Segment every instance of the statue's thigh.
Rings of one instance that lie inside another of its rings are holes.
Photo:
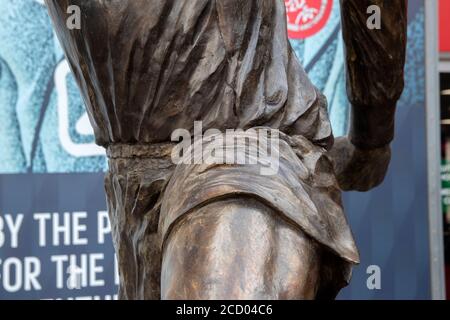
[[[221,200],[207,205],[187,214],[184,218],[176,223],[165,243],[163,255],[161,286],[162,299],[313,299],[316,293],[319,279],[320,261],[320,248],[316,243],[297,228],[286,221],[275,211],[255,199],[242,197],[237,199]]]

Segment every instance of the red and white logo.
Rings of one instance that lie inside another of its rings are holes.
[[[304,39],[314,35],[324,28],[330,16],[332,10],[333,0],[285,0],[287,18],[288,34],[291,39]]]

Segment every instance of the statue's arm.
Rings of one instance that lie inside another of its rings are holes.
[[[390,144],[394,136],[394,126],[396,105],[401,95],[404,85],[403,72],[406,52],[407,32],[407,0],[341,0],[342,23],[343,35],[346,51],[347,93],[352,107],[350,129],[348,136],[336,139],[335,145],[330,153],[334,163],[340,186],[345,190],[366,191],[380,184],[384,178],[391,158]],[[368,8],[374,4],[380,9],[381,29],[369,29],[367,22],[372,13],[368,13]]]

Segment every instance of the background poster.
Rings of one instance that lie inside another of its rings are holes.
[[[0,299],[25,298],[29,299],[72,298],[112,299],[116,292],[117,279],[113,249],[105,212],[106,206],[103,184],[103,176],[107,166],[103,150],[95,145],[93,134],[78,91],[53,31],[42,0],[0,0],[0,113]],[[409,0],[409,42],[406,72],[406,88],[398,110],[396,139],[393,146],[393,160],[388,177],[382,186],[367,194],[350,193],[345,195],[345,206],[362,258],[362,264],[355,269],[352,285],[343,291],[339,298],[402,299],[430,298],[430,278],[428,245],[425,122],[424,0]],[[292,45],[314,83],[328,98],[330,115],[336,136],[344,135],[348,128],[349,107],[345,90],[345,75],[338,0],[285,0],[288,11],[289,32]],[[381,290],[370,290],[367,286],[367,268],[377,265],[381,271]]]

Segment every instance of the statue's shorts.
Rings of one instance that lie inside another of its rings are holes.
[[[332,164],[323,148],[315,145],[302,136],[289,136],[276,130],[258,128],[251,131],[233,131],[207,134],[196,140],[188,147],[167,143],[147,145],[112,145],[108,148],[109,170],[105,182],[114,243],[118,257],[121,285],[119,298],[132,299],[159,299],[162,255],[166,241],[176,225],[195,210],[209,203],[229,198],[250,197],[263,203],[314,241],[323,247],[333,268],[324,263],[323,271],[331,281],[322,284],[322,296],[331,298],[349,282],[352,265],[359,262],[358,253],[342,207],[341,193],[336,180]]]

